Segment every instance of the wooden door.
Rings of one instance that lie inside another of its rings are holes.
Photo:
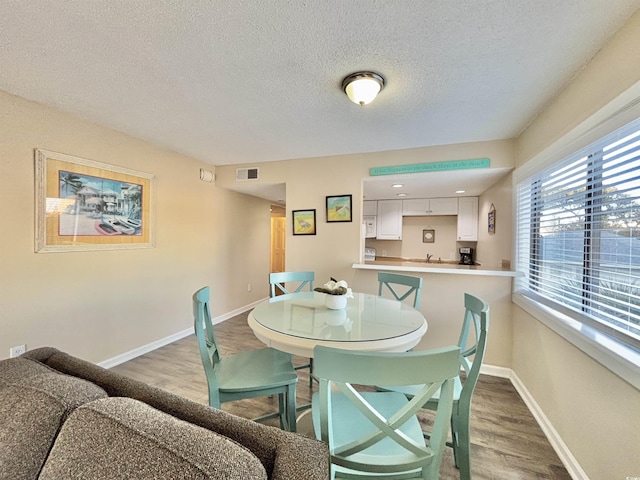
[[[286,236],[286,217],[271,217],[271,252],[270,273],[285,271],[285,258]]]

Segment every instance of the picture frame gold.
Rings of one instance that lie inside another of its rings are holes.
[[[327,222],[352,222],[352,194],[345,194],[347,195],[330,196],[326,196],[326,214]]]
[[[154,175],[61,153],[35,148],[35,218],[36,224],[35,249],[36,253],[145,248],[153,248],[155,243],[154,218]]]
[[[293,227],[293,235],[316,235],[316,209],[308,209],[306,210],[296,210],[292,211]]]

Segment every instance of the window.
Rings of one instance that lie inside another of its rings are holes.
[[[624,343],[636,351],[640,351],[640,119],[520,182],[517,187],[517,214],[516,229],[517,269],[521,275],[515,283],[518,292]]]

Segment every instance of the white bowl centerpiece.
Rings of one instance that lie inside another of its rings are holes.
[[[325,304],[328,309],[335,310],[343,309],[346,307],[348,298],[353,298],[352,289],[348,287],[347,281],[342,280],[338,281],[331,277],[329,282],[328,282],[322,287],[315,288],[314,290],[325,294]]]

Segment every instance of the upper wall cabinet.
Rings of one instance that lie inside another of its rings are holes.
[[[381,200],[377,202],[377,229],[376,238],[380,240],[402,240],[402,200]]]
[[[363,216],[376,216],[377,214],[377,201],[364,201],[363,204]]]
[[[418,199],[403,200],[403,210],[402,214],[405,216],[416,216],[439,215],[458,215],[458,197],[444,197],[442,198]]]
[[[478,212],[479,208],[478,203],[478,197],[459,197],[457,224],[457,229],[458,241],[477,241],[478,237]]]

